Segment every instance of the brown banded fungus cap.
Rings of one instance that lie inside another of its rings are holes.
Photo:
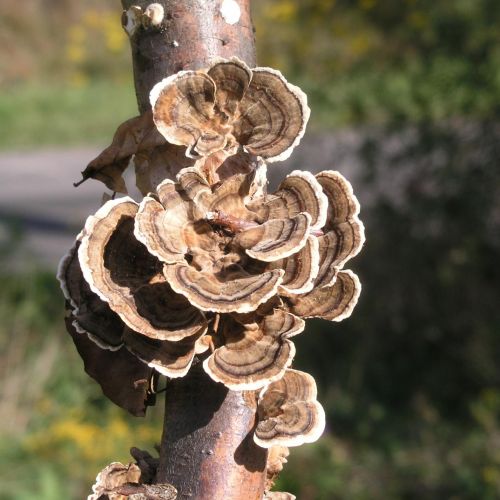
[[[95,484],[92,487],[93,494],[88,496],[88,500],[98,500],[102,498],[108,498],[111,500],[121,500],[122,496],[112,492],[114,490],[129,483],[135,484],[139,484],[141,477],[141,470],[137,465],[132,463],[125,465],[119,462],[113,462],[107,466],[97,475]]]
[[[161,263],[134,237],[134,219],[139,206],[128,197],[109,201],[98,210],[95,215],[88,217],[78,254],[80,265],[85,279],[89,284],[92,291],[98,295],[116,313],[129,328],[153,339],[176,341],[199,333],[206,330],[206,321],[204,315],[188,303],[184,297],[174,292],[163,276]]]
[[[365,240],[364,227],[358,216],[360,207],[351,185],[338,171],[322,171],[314,177],[328,199],[326,218],[325,222],[315,234],[319,253],[319,265],[311,290],[307,293],[288,295],[287,299],[291,312],[305,318],[312,317],[317,317],[333,321],[340,321],[350,316],[361,292],[361,285],[357,276],[351,271],[343,269],[347,261],[359,253]]]
[[[182,71],[159,82],[151,91],[150,98],[155,123],[159,131],[169,143],[186,146],[186,155],[195,158],[223,150],[232,153],[243,147],[245,151],[271,161],[286,159],[303,136],[310,112],[305,94],[297,87],[288,83],[280,72],[270,68],[250,68],[236,57],[228,60],[215,60],[208,69],[195,71]]]
[[[91,290],[89,285],[83,276],[78,258],[78,252],[83,234],[83,232],[77,236],[75,243],[68,253],[62,258],[59,264],[57,275],[64,296],[70,307],[69,313],[72,318],[72,324],[78,333],[85,334],[102,349],[117,350],[123,345],[122,336],[124,325],[119,316]]]
[[[280,492],[270,491],[265,493],[263,500],[296,500],[296,496],[290,493],[284,492]]]
[[[197,333],[178,342],[151,339],[128,328],[118,315],[97,294],[92,291],[83,276],[78,258],[78,251],[83,233],[79,234],[75,244],[60,262],[57,275],[67,304],[66,323],[68,332],[71,336],[84,363],[86,372],[100,384],[104,394],[116,404],[136,415],[144,414],[146,404],[151,404],[149,395],[150,388],[150,380],[153,376],[153,369],[171,378],[185,376],[195,356],[197,340],[206,332],[204,328]]]
[[[254,441],[261,447],[268,448],[275,446],[284,446],[288,447],[295,446],[316,441],[323,432],[325,424],[325,415],[322,407],[317,400],[317,388],[313,377],[306,373],[296,370],[288,369],[282,378],[263,389],[258,399],[258,423],[255,430]]]
[[[256,191],[265,190],[267,185],[267,170],[265,162],[259,157],[250,154],[243,151],[240,151],[235,154],[229,154],[225,151],[218,151],[206,157],[202,157],[196,160],[193,165],[201,174],[210,186],[220,183],[234,175],[243,174],[248,174],[254,171],[258,171],[258,178],[255,178],[253,185]],[[254,192],[251,197],[255,196]]]
[[[204,368],[213,380],[220,382],[230,389],[237,390],[256,390],[282,377],[286,369],[290,365],[295,354],[295,347],[289,338],[303,331],[305,324],[303,320],[281,309],[275,309],[266,315],[262,316],[256,314],[225,316],[222,321],[220,334],[214,338],[222,344],[204,362]]]
[[[268,449],[266,465],[266,473],[265,490],[269,492],[269,491],[273,486],[275,481],[279,474],[283,470],[284,464],[287,464],[287,459],[290,453],[288,447],[276,445]]]
[[[197,341],[204,333],[204,329],[195,334],[177,341],[172,341],[152,339],[132,330],[126,327],[123,336],[126,348],[139,359],[161,374],[171,378],[176,378],[185,376],[189,370],[196,354],[196,349]]]
[[[113,462],[102,470],[98,475],[95,483],[92,487],[93,493],[88,496],[88,500],[142,500],[146,499],[165,500],[175,500],[177,497],[177,489],[172,485],[164,483],[150,484],[144,484],[140,467],[136,464],[132,464],[124,465],[118,462]]]
[[[248,174],[235,174],[219,184],[211,186],[199,168],[185,168],[178,174],[177,183],[166,179],[159,185],[155,196],[147,196],[141,203],[136,217],[135,236],[148,248],[149,252],[164,263],[164,276],[174,291],[185,296],[191,304],[202,310],[223,313],[244,313],[252,311],[278,293],[279,289],[286,293],[303,293],[310,290],[319,268],[319,249],[314,233],[326,222],[327,200],[314,176],[306,172],[294,172],[285,180],[276,193],[267,197],[263,192],[260,167]]]
[[[306,212],[289,219],[270,219],[259,223],[257,215],[244,206],[255,191],[251,185],[256,173],[234,175],[221,184],[212,188],[201,173],[195,168],[186,168],[179,173],[177,183],[167,180],[159,185],[156,197],[148,196],[141,203],[136,217],[135,236],[148,248],[149,252],[164,263],[163,271],[167,281],[174,291],[185,296],[189,302],[201,310],[222,313],[244,313],[252,311],[276,294],[284,273],[283,269],[262,270],[256,263],[279,259],[300,250],[306,243],[311,217]]]
[[[314,176],[308,172],[294,171],[281,183],[276,192],[253,200],[247,204],[247,208],[257,214],[259,221],[269,218],[282,218],[291,217],[304,212],[310,214],[311,218],[306,243],[299,251],[285,258],[273,261],[261,268],[267,270],[279,268],[285,271],[278,293],[293,313],[301,317],[317,317],[338,322],[350,315],[358,299],[361,288],[358,278],[352,271],[342,270],[345,263],[359,252],[364,242],[364,227],[358,216],[359,212],[359,204],[348,181],[337,171],[324,171]]]
[[[78,333],[85,334],[98,346],[102,349],[113,351],[121,349],[123,346],[145,363],[159,372],[172,378],[184,376],[189,369],[195,354],[195,346],[197,341],[206,331],[205,327],[201,328],[194,334],[184,338],[177,342],[165,340],[152,339],[127,327],[118,314],[111,310],[108,303],[104,301],[95,293],[91,290],[89,285],[83,276],[77,254],[83,233],[79,234],[75,244],[68,253],[60,262],[57,276],[66,299],[70,308],[68,312],[72,320],[72,325]]]

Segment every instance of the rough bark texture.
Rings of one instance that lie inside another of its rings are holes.
[[[171,483],[179,490],[179,499],[261,500],[263,495],[267,452],[253,443],[253,431],[255,424],[255,408],[251,401],[253,396],[248,398],[243,392],[229,391],[221,384],[213,382],[206,374],[199,363],[190,372],[187,377],[170,381],[166,398],[166,410],[159,469],[157,480]]]
[[[237,0],[241,13],[239,21],[231,25],[224,20],[220,11],[222,0],[164,0],[157,2],[164,6],[164,19],[160,27],[139,30],[131,39],[136,94],[141,114],[149,108],[149,90],[160,80],[181,70],[202,68],[206,66],[208,61],[215,57],[229,57],[236,56],[245,61],[251,67],[255,66],[255,51],[254,36],[250,13],[250,0]],[[144,10],[152,2],[141,0],[121,0],[125,10],[134,5],[140,6]]]
[[[168,384],[166,395],[166,407],[157,483],[172,483],[179,491],[178,499],[203,500],[261,500],[263,496],[267,451],[255,445],[252,438],[256,421],[254,395],[228,390],[222,385],[214,382],[205,374],[200,363],[194,366],[186,378],[171,380]],[[138,104],[141,113],[150,108],[149,91],[160,80],[181,70],[203,68],[211,58],[237,56],[251,66],[255,66],[254,34],[250,16],[250,0],[237,0],[242,14],[237,23],[230,25],[223,18],[220,12],[222,0],[161,0],[164,10],[164,19],[160,27],[140,28],[131,39],[135,85]],[[150,2],[122,0],[124,10],[136,5],[145,10]]]

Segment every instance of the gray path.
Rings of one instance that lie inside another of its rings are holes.
[[[103,190],[97,183],[88,181],[77,189],[71,184],[80,178],[79,172],[98,153],[96,148],[77,148],[68,150],[47,149],[42,151],[0,153],[0,245],[4,249],[11,245],[14,251],[12,255],[4,256],[2,264],[14,262],[15,266],[48,266],[53,269],[58,261],[58,257],[70,246],[75,232],[88,214],[98,206]]]

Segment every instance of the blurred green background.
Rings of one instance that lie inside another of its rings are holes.
[[[350,177],[361,200],[367,238],[365,249],[351,265],[361,278],[364,291],[352,317],[339,324],[313,322],[296,340],[298,354],[294,366],[314,374],[327,415],[327,432],[318,443],[294,449],[276,487],[296,494],[300,500],[500,499],[500,140],[500,2],[493,0],[253,0],[259,64],[276,67],[307,92],[313,112],[302,146],[284,167],[272,166],[277,179],[289,168],[338,168]],[[0,500],[32,500],[81,499],[87,494],[97,471],[112,460],[129,461],[128,448],[132,445],[151,449],[161,435],[161,403],[143,419],[130,418],[103,398],[98,387],[84,374],[82,365],[63,327],[63,301],[55,279],[53,261],[19,260],[19,249],[32,227],[0,202]],[[120,26],[121,7],[118,0],[1,0],[0,15],[0,175],[13,174],[6,159],[13,154],[72,148],[107,144],[119,122],[136,114],[128,42]],[[62,206],[57,221],[70,239],[84,219],[67,223]],[[70,174],[76,180],[84,164]]]

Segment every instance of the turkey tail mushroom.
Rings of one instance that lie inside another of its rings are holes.
[[[258,423],[255,430],[254,439],[257,445],[266,448],[279,445],[289,447],[298,446],[302,444],[316,441],[322,434],[325,426],[325,415],[322,407],[317,400],[317,390],[314,378],[309,374],[296,370],[288,369],[280,380],[274,382],[261,391],[258,402]]]

